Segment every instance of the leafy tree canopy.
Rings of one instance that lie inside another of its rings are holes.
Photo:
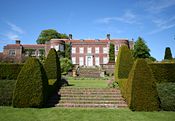
[[[111,62],[115,62],[115,48],[113,43],[110,43],[109,56],[109,61]]]
[[[140,37],[138,37],[138,39],[135,43],[133,53],[134,58],[149,58],[150,56],[150,52],[149,54],[150,50],[143,39]]]
[[[68,36],[65,34],[60,33],[53,29],[46,29],[48,30],[43,30],[40,34],[37,40],[36,39],[37,44],[45,44],[46,42],[51,40],[52,39],[68,39]]]

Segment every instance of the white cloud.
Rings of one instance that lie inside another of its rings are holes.
[[[19,39],[19,35],[15,33],[11,32],[9,32],[3,35],[6,36],[8,39],[13,40]]]
[[[159,13],[166,9],[175,5],[175,0],[152,0],[148,1],[144,1],[140,3],[145,7],[145,10],[150,12],[153,13]]]
[[[150,34],[152,34],[160,32],[164,30],[169,29],[175,27],[175,16],[174,16],[170,18],[165,20],[166,19],[162,20],[164,19],[157,19],[153,20],[153,22],[156,26],[157,29],[154,30],[149,33]]]
[[[131,24],[138,23],[136,18],[137,16],[133,13],[130,11],[125,11],[125,12],[122,16],[118,17],[108,17],[96,20],[95,22],[98,23],[108,24],[112,22],[113,21],[119,21],[123,23]]]
[[[24,30],[23,30],[18,26],[10,22],[6,22],[10,27],[11,30],[20,34],[24,34],[25,33]]]

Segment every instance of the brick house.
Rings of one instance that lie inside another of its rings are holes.
[[[3,60],[8,59],[13,61],[14,62],[21,62],[23,59],[24,58],[28,56],[33,56],[38,57],[42,55],[47,55],[49,51],[51,48],[55,48],[57,52],[58,51],[64,51],[64,47],[65,43],[69,42],[71,45],[71,57],[72,63],[81,66],[99,66],[103,64],[107,64],[109,61],[109,49],[110,43],[113,43],[115,47],[115,55],[117,56],[119,48],[121,45],[125,45],[129,47],[129,48],[133,48],[134,42],[127,39],[110,39],[110,35],[108,34],[107,33],[107,38],[102,40],[97,39],[91,40],[84,39],[78,40],[72,39],[72,35],[70,33],[69,38],[70,39],[52,39],[48,42],[45,44],[35,44],[31,45],[27,44],[21,44],[19,40],[18,41],[17,39],[15,44],[9,44],[5,46],[4,45],[3,55],[1,55],[3,58]]]

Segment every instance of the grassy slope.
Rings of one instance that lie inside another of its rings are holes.
[[[99,79],[78,79],[68,78],[68,81],[70,85],[73,85],[69,87],[81,87],[79,88],[83,87],[90,88],[88,87],[97,88],[107,88],[107,80]]]
[[[8,107],[0,107],[0,121],[174,121],[175,119],[174,114],[175,116],[175,112],[131,112],[130,110],[126,109],[116,109],[118,110],[110,109],[77,109],[79,108],[73,109],[54,108],[40,109],[31,109],[33,108],[27,109],[20,109]]]

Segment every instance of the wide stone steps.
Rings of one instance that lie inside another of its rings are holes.
[[[84,107],[94,108],[96,107],[101,108],[99,107],[106,108],[123,108],[127,107],[127,105],[122,96],[119,89],[99,88],[69,88],[65,87],[61,89],[60,90],[56,95],[58,96],[54,96],[49,100],[48,104],[49,106],[66,107]]]

